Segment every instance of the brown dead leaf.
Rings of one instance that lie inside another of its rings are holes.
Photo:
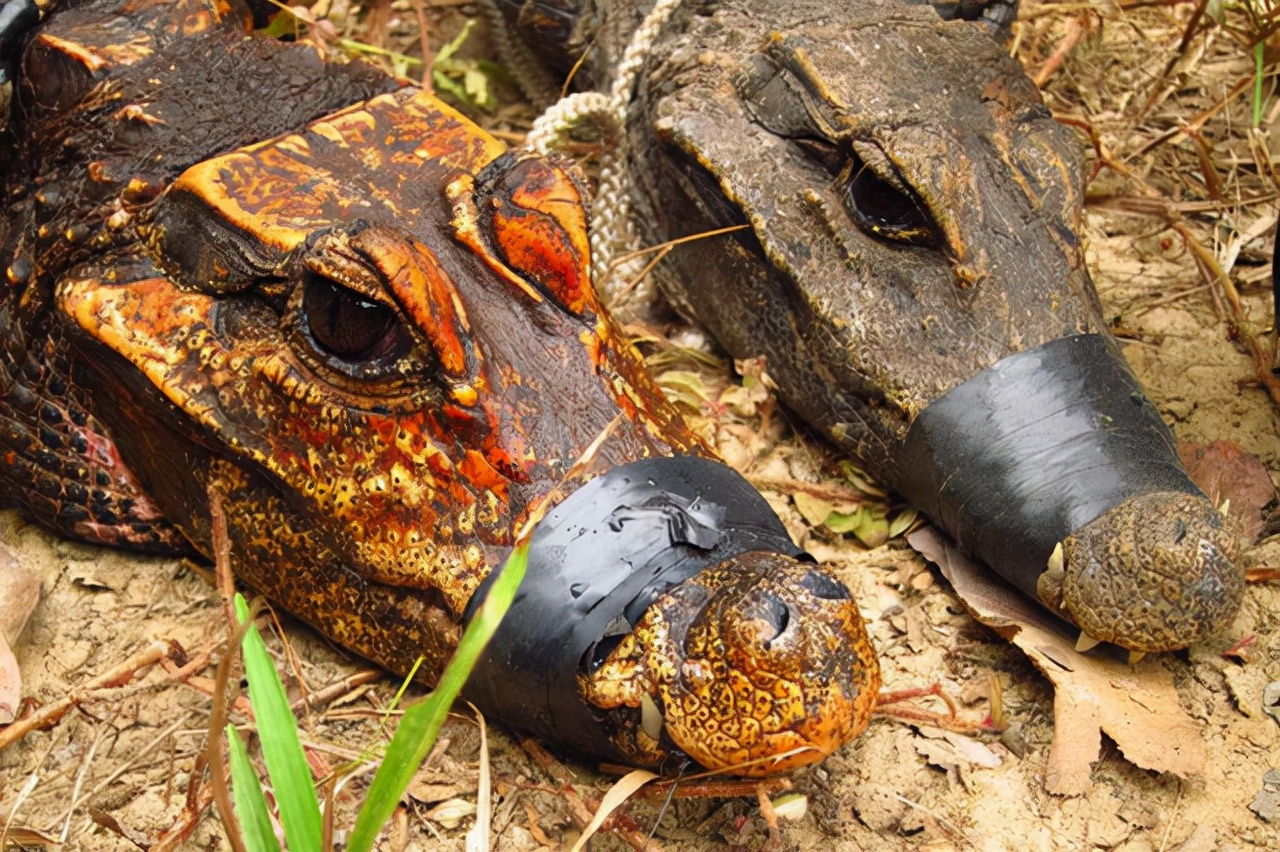
[[[7,641],[0,634],[0,725],[8,725],[14,721],[20,701],[22,684],[21,673],[16,659]]]
[[[422,804],[433,805],[469,793],[475,793],[480,775],[476,770],[449,761],[449,765],[444,767],[431,767],[425,766],[416,773],[405,792],[411,797]]]
[[[14,643],[40,599],[40,579],[36,573],[22,567],[13,551],[0,541],[0,635]]]
[[[1135,665],[1108,656],[1100,649],[1083,656],[1074,649],[1077,633],[960,552],[933,529],[928,526],[908,536],[908,542],[926,558],[938,565],[970,612],[1022,650],[1055,686],[1054,735],[1044,781],[1049,792],[1062,795],[1084,795],[1090,788],[1091,764],[1098,759],[1103,731],[1113,739],[1126,758],[1139,767],[1188,778],[1202,774],[1208,756],[1197,724],[1181,709],[1171,675],[1154,655]]]
[[[1262,509],[1275,499],[1276,491],[1266,467],[1257,457],[1245,452],[1234,441],[1221,440],[1208,443],[1180,442],[1178,446],[1179,455],[1191,478],[1216,506],[1229,500],[1229,514],[1240,526],[1240,533],[1250,543],[1255,542],[1263,528]]]
[[[945,770],[956,768],[962,763],[975,765],[986,768],[996,768],[1002,764],[1002,759],[982,743],[970,737],[961,734],[921,727],[920,737],[914,744],[917,751],[929,763]]]
[[[103,810],[91,807],[88,812],[93,822],[115,835],[126,840],[141,849],[148,849],[154,841],[144,833],[121,822],[113,815]]]
[[[613,812],[624,804],[642,787],[659,777],[655,773],[642,769],[636,769],[621,778],[611,786],[602,798],[596,812],[573,846],[571,852],[580,852]]]
[[[475,803],[463,799],[453,798],[438,804],[425,813],[426,818],[438,823],[446,829],[455,829],[464,819],[474,816],[478,810]]]
[[[0,835],[4,836],[7,841],[5,848],[10,848],[8,844],[12,844],[17,847],[25,849],[44,848],[55,848],[61,845],[57,838],[30,828],[19,826],[7,826],[0,820]]]
[[[17,639],[40,598],[40,583],[38,575],[20,565],[14,553],[4,544],[0,542],[0,725],[7,725],[14,720],[20,700],[22,679],[17,660],[10,647]]]

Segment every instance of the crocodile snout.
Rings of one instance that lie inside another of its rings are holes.
[[[1228,520],[1202,495],[1160,490],[1127,499],[1062,540],[1061,560],[1040,577],[1037,589],[1042,600],[1081,628],[1085,648],[1094,640],[1111,642],[1136,652],[1156,652],[1186,648],[1222,630],[1240,607],[1244,589],[1243,573],[1237,564],[1241,545]]]
[[[850,592],[822,568],[779,553],[752,551],[737,554],[697,574],[658,598],[603,665],[584,680],[587,698],[599,707],[638,706],[639,722],[632,743],[619,743],[624,750],[652,750],[668,740],[703,767],[750,777],[786,771],[818,761],[863,733],[870,719],[880,684],[880,670],[863,622]]]

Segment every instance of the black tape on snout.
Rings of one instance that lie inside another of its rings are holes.
[[[1088,334],[1069,337],[1008,357],[932,402],[910,427],[891,486],[943,527],[962,548],[1036,600],[1036,583],[1057,543],[1129,497],[1162,490],[1201,494],[1180,465],[1173,436],[1125,363],[1100,335]]]
[[[463,695],[489,715],[528,732],[604,758],[620,758],[599,715],[580,698],[577,677],[593,647],[626,634],[656,597],[696,573],[746,551],[770,551],[805,559],[763,497],[736,472],[721,463],[693,456],[651,458],[619,467],[587,483],[564,500],[539,523],[532,538],[527,571],[515,601],[463,690]],[[469,622],[497,571],[474,594],[463,619]]]

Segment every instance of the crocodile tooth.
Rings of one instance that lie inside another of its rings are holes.
[[[1056,545],[1047,562],[1047,572],[1059,574],[1064,570],[1064,555],[1063,546],[1059,541]]]
[[[1138,651],[1130,651],[1128,657],[1128,661],[1131,666],[1135,665],[1141,661],[1146,656],[1146,652]]]
[[[1228,499],[1224,499],[1218,510],[1222,517],[1228,517],[1229,515],[1231,505],[1229,497]]]
[[[646,692],[641,695],[641,726],[645,734],[653,740],[658,742],[664,723],[664,718],[654,699]]]
[[[1080,634],[1075,646],[1076,652],[1084,653],[1090,650],[1100,644],[1100,640],[1090,636],[1082,631]]]

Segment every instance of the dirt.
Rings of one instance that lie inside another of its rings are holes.
[[[1267,790],[1263,774],[1280,768],[1280,723],[1263,711],[1263,690],[1280,679],[1280,583],[1253,583],[1240,616],[1215,643],[1160,658],[1208,751],[1204,772],[1186,779],[1139,770],[1107,740],[1084,795],[1064,798],[1045,792],[1044,777],[1053,730],[1053,689],[1019,651],[970,618],[938,573],[897,539],[875,549],[804,521],[794,495],[812,493],[814,481],[851,490],[830,450],[792,433],[784,414],[737,388],[728,371],[663,361],[666,384],[680,398],[721,399],[719,419],[699,421],[732,461],[766,489],[795,536],[820,558],[832,560],[859,597],[892,690],[941,684],[970,724],[996,717],[1005,733],[965,735],[892,718],[879,718],[859,741],[791,782],[808,806],[803,817],[782,821],[775,849],[1165,850],[1280,850],[1279,784]],[[1177,53],[1195,3],[1143,8],[1025,7],[1018,48],[1034,72],[1078,35],[1045,92],[1056,113],[1093,132],[1108,164],[1089,185],[1091,203],[1084,228],[1092,271],[1129,359],[1182,440],[1234,440],[1280,479],[1280,435],[1275,404],[1261,384],[1247,342],[1257,338],[1264,361],[1274,343],[1267,267],[1276,211],[1276,174],[1256,165],[1280,153],[1274,98],[1258,132],[1249,130],[1249,90],[1229,91],[1252,74],[1252,57],[1231,30],[1244,20],[1238,8],[1220,25],[1209,22]],[[9,514],[0,516],[0,537],[41,580],[44,596],[16,646],[30,706],[49,706],[72,694],[84,699],[50,729],[29,734],[0,753],[0,819],[37,846],[42,837],[69,850],[146,849],[184,817],[196,757],[205,743],[213,669],[207,658],[225,637],[225,619],[206,569],[177,561],[147,559],[60,541]],[[506,732],[490,730],[493,849],[558,847],[576,836],[569,798],[590,809],[612,780],[580,762],[542,763]],[[382,842],[387,849],[461,848],[474,819],[481,735],[466,711],[445,728],[446,742],[429,761]],[[763,848],[771,839],[754,792],[739,795],[631,801],[619,823],[667,848]],[[345,689],[302,718],[304,739],[317,772],[343,767],[386,740],[382,719],[397,686],[386,679]],[[284,616],[271,641],[295,697],[316,693],[367,668]],[[171,661],[104,689],[83,690],[157,637],[180,646]],[[1247,560],[1257,569],[1280,565],[1280,526],[1273,510]],[[370,778],[367,762],[337,792],[339,838]],[[182,848],[219,849],[225,845],[217,819],[205,813]],[[1212,267],[1216,262],[1239,292],[1240,314]],[[620,836],[605,833],[593,848],[626,848]]]

